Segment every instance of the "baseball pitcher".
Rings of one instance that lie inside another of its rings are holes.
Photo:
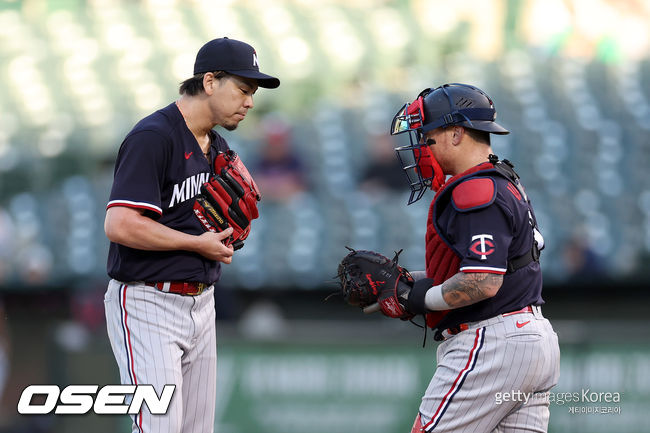
[[[258,87],[277,88],[280,80],[259,72],[257,54],[251,45],[233,39],[222,38],[209,41],[199,50],[194,67],[194,76],[180,84],[180,99],[142,119],[128,134],[119,149],[105,223],[106,236],[111,240],[107,268],[111,278],[105,297],[105,305],[108,333],[123,384],[152,384],[159,395],[165,384],[177,385],[166,415],[152,415],[146,407],[133,416],[132,432],[205,433],[213,431],[216,393],[216,340],[213,284],[219,279],[222,263],[231,263],[234,251],[242,246],[250,230],[251,221],[258,217],[257,203],[260,198],[256,184],[237,155],[213,128],[217,125],[233,131],[253,106],[253,96]]]

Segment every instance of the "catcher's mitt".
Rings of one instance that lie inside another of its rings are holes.
[[[407,308],[408,295],[413,284],[413,279],[409,272],[397,263],[399,254],[398,252],[392,260],[376,252],[363,250],[353,250],[349,248],[351,252],[340,262],[338,269],[338,275],[341,283],[344,299],[348,304],[361,307],[366,312],[372,312],[380,309],[384,315],[405,320],[415,317]]]
[[[232,226],[233,233],[225,242],[226,246],[232,244],[235,250],[241,248],[250,231],[252,220],[258,218],[257,203],[261,197],[256,184],[239,157],[234,151],[230,150],[218,154],[214,161],[215,175],[207,182],[201,186],[201,193],[197,195],[194,205],[194,213],[207,231],[220,232]]]

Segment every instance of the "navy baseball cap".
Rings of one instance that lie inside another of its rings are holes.
[[[260,72],[256,52],[252,46],[244,42],[225,37],[212,40],[203,45],[197,54],[194,66],[194,75],[207,72],[224,71],[242,77],[256,79],[259,86],[266,88],[277,88],[280,84],[279,79]]]

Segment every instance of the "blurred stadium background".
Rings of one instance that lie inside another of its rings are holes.
[[[650,231],[650,2],[646,0],[317,0],[162,1],[0,0],[0,314],[0,432],[128,432],[127,417],[17,416],[16,405],[21,392],[30,383],[116,383],[119,379],[105,331],[103,305],[107,243],[102,228],[115,155],[123,137],[138,119],[176,99],[178,83],[189,76],[196,51],[207,40],[226,35],[256,46],[262,70],[282,78],[278,91],[259,90],[255,108],[237,131],[223,134],[260,179],[265,198],[246,246],[226,270],[218,288],[219,383],[218,432],[407,432],[435,365],[435,343],[421,347],[422,333],[410,324],[362,315],[327,295],[337,289],[331,281],[346,245],[389,253],[404,247],[403,264],[410,269],[423,269],[426,199],[406,208],[407,191],[391,149],[398,142],[386,135],[394,111],[424,88],[452,81],[476,84],[494,99],[501,121],[513,134],[493,139],[496,154],[514,161],[532,198],[547,245],[544,255],[546,315],[554,322],[562,343],[562,378],[555,392],[619,392],[620,403],[586,400],[552,403],[551,432],[649,432],[650,370],[648,267]]]

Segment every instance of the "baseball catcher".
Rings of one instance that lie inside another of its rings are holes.
[[[437,347],[435,372],[421,401],[410,433],[451,432],[484,432],[547,431],[550,405],[548,391],[557,384],[559,375],[559,344],[551,324],[542,314],[542,277],[539,259],[544,243],[531,202],[512,163],[493,154],[491,134],[504,135],[510,132],[496,122],[496,110],[490,97],[475,86],[453,83],[423,90],[414,101],[405,103],[393,118],[390,130],[391,135],[408,134],[410,143],[395,149],[410,186],[409,204],[419,201],[429,189],[434,192],[426,222],[424,271],[408,272],[397,264],[397,257],[391,260],[373,252],[353,251],[340,263],[339,271],[344,297],[349,304],[362,306],[365,312],[380,311],[387,316],[402,319],[424,314],[427,328],[435,329],[434,340],[445,342]],[[495,394],[521,392],[535,395],[535,405],[517,401],[495,403]]]
[[[261,198],[258,187],[239,157],[233,150],[217,154],[214,163],[215,173],[209,180],[201,186],[201,193],[197,195],[194,207],[194,212],[206,231],[220,232],[229,227],[233,227],[233,234],[224,242],[227,246],[231,244],[236,251],[241,248],[251,229],[251,221],[259,217],[257,203]]]

